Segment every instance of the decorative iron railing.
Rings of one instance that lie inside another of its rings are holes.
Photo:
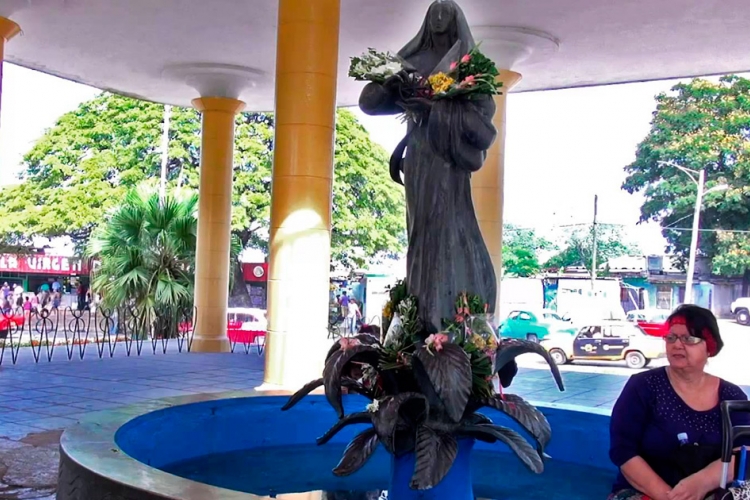
[[[30,348],[35,364],[44,359],[51,361],[56,350],[64,349],[69,361],[76,355],[82,360],[93,347],[99,358],[114,357],[118,350],[124,350],[127,356],[140,356],[149,345],[153,354],[158,352],[167,353],[170,345],[175,345],[179,353],[190,352],[194,335],[193,327],[198,312],[193,308],[165,308],[149,311],[124,306],[115,309],[97,308],[93,311],[68,307],[63,309],[44,309],[27,311],[20,308],[10,311],[0,311],[0,365],[9,358],[13,364],[17,363],[22,347]]]

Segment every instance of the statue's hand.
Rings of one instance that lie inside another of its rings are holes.
[[[423,112],[429,112],[434,104],[434,101],[426,98],[418,97],[412,97],[401,100],[400,103],[404,109]]]
[[[403,69],[397,73],[387,78],[382,84],[385,89],[389,91],[394,91],[404,84],[408,75]]]

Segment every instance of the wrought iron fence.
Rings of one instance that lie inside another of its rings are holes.
[[[193,307],[157,309],[153,311],[139,310],[132,307],[124,306],[113,309],[100,308],[81,310],[77,308],[26,310],[20,308],[0,313],[0,365],[10,357],[11,363],[16,364],[22,347],[29,347],[35,363],[45,358],[50,362],[56,350],[65,349],[68,361],[77,355],[81,359],[93,348],[99,358],[114,357],[116,352],[124,349],[127,356],[143,354],[145,345],[154,355],[159,351],[166,353],[172,343],[179,353],[190,352],[194,335],[193,326],[198,313]]]
[[[328,338],[335,341],[343,337],[354,335],[364,326],[377,327],[379,334],[381,327],[381,315],[374,315],[368,320],[362,317],[361,321],[356,322],[353,327],[347,323],[348,318],[340,317],[340,316],[334,319],[329,318],[328,331]]]

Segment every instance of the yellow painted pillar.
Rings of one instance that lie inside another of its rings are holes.
[[[21,32],[19,25],[9,19],[0,16],[0,115],[1,117],[2,95],[3,71],[3,67],[5,43]]]
[[[492,260],[497,282],[497,298],[495,308],[496,313],[500,313],[500,287],[502,276],[502,237],[504,186],[506,119],[507,94],[521,79],[521,74],[508,70],[501,70],[497,80],[503,83],[501,95],[495,96],[496,110],[493,121],[497,131],[497,137],[487,154],[486,160],[482,168],[472,176],[471,182],[473,203],[481,231]]]
[[[227,335],[227,311],[230,263],[231,213],[235,115],[244,108],[244,102],[235,99],[222,97],[204,97],[193,100],[193,104],[202,114],[202,128],[197,241],[194,302],[197,314],[192,350],[196,352],[228,352],[230,347]]]
[[[340,0],[279,0],[276,64],[276,95],[275,138],[269,254],[268,319],[265,384],[293,388],[320,376],[325,353],[332,342],[327,339],[329,293],[331,212],[337,68],[340,10]]]

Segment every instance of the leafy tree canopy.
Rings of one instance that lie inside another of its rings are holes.
[[[653,220],[661,223],[669,251],[677,255],[677,263],[684,267],[689,251],[692,227],[695,201],[697,194],[696,184],[677,168],[659,162],[669,162],[694,170],[705,170],[707,191],[714,187],[727,185],[728,189],[706,192],[700,221],[699,254],[711,260],[714,272],[725,275],[740,275],[750,269],[750,234],[736,231],[750,231],[750,80],[735,76],[724,76],[716,82],[699,79],[673,87],[671,92],[656,95],[657,108],[654,113],[650,132],[637,148],[635,161],[626,167],[627,177],[622,188],[630,193],[642,193],[645,199],[641,209],[641,221]]]
[[[548,269],[553,268],[559,269],[576,266],[583,267],[590,271],[592,262],[593,234],[591,228],[578,228],[569,232],[566,241],[561,250],[547,261],[543,266]],[[613,258],[640,253],[637,244],[628,243],[620,227],[615,225],[599,224],[597,228],[597,267]]]
[[[521,228],[511,224],[503,224],[503,240],[502,255],[504,272],[505,276],[520,277],[531,277],[537,275],[541,270],[541,265],[539,259],[539,252],[554,249],[554,245],[544,238],[536,235],[533,229]]]
[[[36,235],[51,238],[68,236],[79,246],[84,244],[109,210],[124,199],[130,189],[147,179],[158,178],[160,173],[160,144],[164,109],[162,105],[104,93],[61,117],[37,142],[25,156],[20,185],[0,191],[0,238],[9,244],[28,245]],[[332,259],[347,265],[362,265],[375,256],[402,251],[405,242],[405,224],[403,192],[389,181],[386,151],[370,140],[366,131],[349,111],[340,109],[337,113],[334,175]],[[242,113],[236,117],[235,162],[232,229],[245,247],[266,249],[269,224],[274,123],[272,114]],[[200,154],[200,115],[193,109],[176,107],[172,109],[167,179],[170,187],[198,187],[198,170]]]

